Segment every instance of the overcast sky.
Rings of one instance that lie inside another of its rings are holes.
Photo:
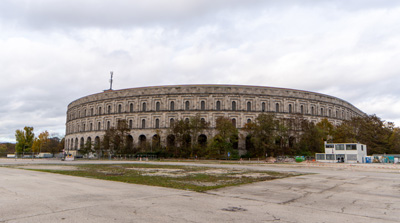
[[[186,0],[149,0],[143,1],[107,0],[0,0],[0,141],[15,141],[14,130],[33,125],[36,134],[45,130],[55,134],[64,135],[67,105],[74,100],[87,95],[101,92],[109,87],[109,72],[114,71],[114,89],[159,85],[192,84],[233,84],[281,87],[313,91],[338,97],[351,103],[368,114],[375,114],[400,126],[400,1],[396,0]]]

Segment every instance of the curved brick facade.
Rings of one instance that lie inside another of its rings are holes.
[[[72,102],[68,106],[66,126],[65,148],[69,150],[76,150],[88,140],[94,141],[100,139],[104,134],[106,129],[115,125],[119,119],[125,119],[129,123],[130,133],[133,139],[133,143],[137,143],[142,134],[149,140],[156,132],[160,135],[161,143],[165,145],[169,126],[171,120],[185,119],[198,114],[214,128],[216,117],[224,116],[234,120],[239,131],[249,121],[254,119],[262,112],[274,112],[279,117],[286,117],[298,112],[310,120],[316,122],[326,118],[334,124],[340,124],[344,119],[348,119],[354,116],[361,116],[365,114],[348,102],[332,96],[311,92],[291,89],[253,86],[227,85],[179,85],[177,86],[162,86],[146,87],[117,90],[109,90],[104,92],[83,97]],[[239,140],[239,148],[243,150],[243,143]]]

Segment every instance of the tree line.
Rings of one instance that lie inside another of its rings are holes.
[[[62,152],[64,148],[64,139],[56,136],[50,136],[48,131],[41,132],[36,138],[35,136],[33,127],[26,126],[20,130],[16,130],[15,137],[16,137],[15,152],[18,155],[28,155],[42,153],[51,153],[54,155],[57,153]]]
[[[174,157],[178,158],[201,157],[215,159],[240,158],[238,151],[239,138],[244,143],[247,153],[241,156],[248,158],[259,158],[267,156],[298,155],[313,157],[317,153],[324,153],[324,142],[341,143],[360,143],[368,145],[368,154],[384,153],[391,154],[400,153],[400,129],[390,122],[385,122],[375,115],[368,115],[361,117],[354,117],[349,120],[344,120],[340,125],[336,126],[324,119],[317,123],[310,121],[298,113],[286,118],[278,118],[272,113],[262,113],[255,120],[246,124],[240,133],[232,120],[226,117],[217,117],[215,130],[210,128],[210,123],[206,122],[197,115],[188,119],[174,121],[168,130],[167,142],[165,146],[160,143],[160,132],[156,131],[154,138],[142,140],[135,144],[129,134],[130,130],[125,120],[120,120],[116,126],[108,129],[100,142],[93,144],[89,141],[79,151],[83,154],[96,153],[100,156],[121,155],[127,155],[136,156],[153,154],[159,157]],[[212,135],[211,139],[206,138]]]

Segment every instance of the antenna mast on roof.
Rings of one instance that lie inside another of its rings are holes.
[[[110,85],[110,90],[112,90],[113,76],[113,71],[111,71],[110,74],[111,74]]]

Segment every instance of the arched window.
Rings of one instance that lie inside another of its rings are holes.
[[[129,128],[132,129],[133,127],[133,121],[131,120],[129,120]]]
[[[186,118],[185,121],[187,123],[189,123],[189,118]]]
[[[251,102],[247,102],[247,111],[251,111]]]
[[[289,113],[292,113],[292,106],[293,105],[289,104]]]
[[[83,117],[86,117],[86,108],[83,113]]]
[[[108,114],[111,114],[111,106],[109,104],[108,109]]]
[[[94,109],[92,107],[90,110],[90,115],[93,116],[94,114]]]
[[[251,123],[251,119],[247,119],[247,123]]]
[[[300,110],[301,114],[304,114],[304,106],[302,104],[300,108],[301,112]]]
[[[118,113],[122,113],[122,105],[120,103],[118,106]]]
[[[314,115],[314,107],[312,105],[311,110],[311,114]]]
[[[332,109],[329,109],[328,114],[328,115],[330,118],[332,114],[330,113],[332,113],[331,110]]]
[[[190,105],[189,101],[186,101],[185,104],[185,110],[189,110],[190,106]]]
[[[102,107],[99,107],[98,110],[98,114],[101,115],[102,113]]]
[[[234,117],[232,120],[232,124],[236,129],[236,119]]]
[[[144,129],[146,126],[146,120],[144,119],[142,119],[142,128]]]
[[[93,124],[91,122],[90,125],[89,131],[92,131],[93,129]]]
[[[174,101],[171,101],[170,104],[170,110],[173,111],[174,111]]]
[[[130,112],[134,112],[132,111],[134,110],[133,103],[130,103]]]
[[[236,111],[236,101],[232,101],[232,111]]]
[[[170,120],[170,127],[174,125],[174,119],[172,117]]]
[[[279,112],[279,103],[276,103],[276,112]]]
[[[142,107],[142,111],[146,111],[146,104],[147,103],[143,102]]]
[[[160,102],[156,102],[156,111],[160,111]]]
[[[335,116],[337,119],[338,117],[338,111],[336,109]]]
[[[201,118],[201,123],[204,124],[205,123],[205,119],[203,118]]]
[[[87,125],[83,124],[82,129],[82,131],[86,131],[86,126]]]
[[[107,130],[111,129],[110,128],[110,121],[107,121]]]
[[[265,112],[266,108],[266,103],[264,102],[262,102],[262,112]]]
[[[217,111],[221,110],[221,103],[222,102],[218,101],[216,103],[216,109]]]
[[[201,101],[201,110],[203,110],[204,112],[205,108],[205,101]]]
[[[324,109],[322,107],[320,110],[320,115],[323,116],[324,114]]]
[[[156,119],[155,122],[155,128],[160,128],[160,124],[159,119]]]
[[[98,122],[98,129],[96,130],[101,130],[101,122]]]

